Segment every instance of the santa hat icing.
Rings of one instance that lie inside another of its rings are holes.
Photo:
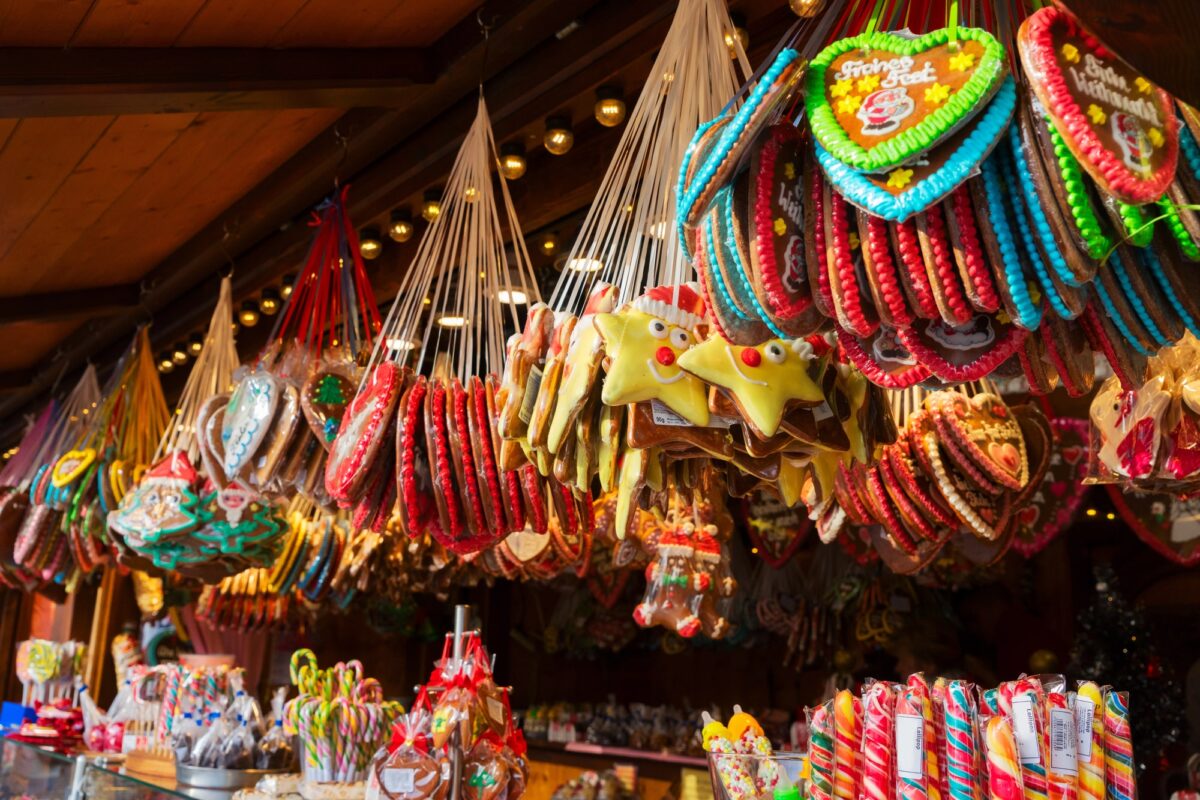
[[[696,537],[693,542],[694,554],[699,557],[705,560],[720,560],[721,555],[720,542],[714,537],[710,535],[702,535]]]
[[[176,486],[181,488],[190,486],[197,480],[197,475],[186,452],[182,451],[177,451],[165,457],[146,473],[145,482],[154,484]]]
[[[685,283],[674,286],[658,286],[650,289],[632,302],[633,307],[637,310],[660,318],[672,324],[694,329],[704,321],[705,303],[696,283]]]
[[[692,555],[693,545],[691,538],[680,530],[669,530],[662,533],[657,544],[657,550],[660,555]]]

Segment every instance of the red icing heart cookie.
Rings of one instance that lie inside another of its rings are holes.
[[[326,489],[331,497],[342,504],[354,502],[378,453],[393,416],[406,369],[393,362],[382,362],[374,368],[359,392],[347,408],[337,437],[329,453],[325,476]]]
[[[1143,204],[1158,200],[1174,179],[1179,151],[1178,122],[1170,96],[1108,50],[1067,11],[1047,5],[1023,21],[1018,36],[1019,53],[1031,85],[1068,145],[1084,168],[1104,190],[1130,204]]]

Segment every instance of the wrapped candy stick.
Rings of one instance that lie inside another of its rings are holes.
[[[943,710],[946,745],[946,769],[949,800],[974,800],[977,783],[974,723],[975,713],[974,698],[966,681],[954,680],[946,684]]]
[[[944,708],[947,682],[944,678],[938,677],[930,688],[929,694],[933,726],[932,752],[936,761],[936,771],[937,781],[937,790],[940,797],[944,800],[949,797],[949,786],[947,762],[947,744],[945,724],[945,712]]]
[[[772,757],[773,749],[769,738],[764,735],[760,735],[754,739],[754,755],[759,757],[754,759],[758,767],[756,779],[756,787],[760,795],[773,795],[776,789],[781,784],[781,772],[777,763]]]
[[[856,800],[861,786],[862,772],[861,753],[863,728],[861,701],[849,690],[841,690],[834,697],[834,795],[837,800]]]
[[[1046,720],[1045,733],[1047,740],[1044,750],[1047,754],[1047,787],[1050,800],[1077,800],[1077,780],[1078,770],[1076,752],[1077,733],[1075,728],[1073,711],[1068,706],[1067,696],[1059,691],[1048,691],[1046,695]]]
[[[810,771],[810,783],[809,800],[831,800],[833,795],[834,757],[833,747],[834,725],[830,708],[831,702],[812,709],[810,721],[809,757]]]
[[[896,795],[897,800],[928,800],[926,741],[924,730],[924,704],[927,699],[922,686],[915,686],[911,683],[900,690],[895,709]]]
[[[1078,790],[1079,800],[1106,800],[1104,740],[1104,700],[1099,686],[1092,682],[1083,682],[1078,685],[1074,712],[1078,737],[1076,756],[1078,771]]]
[[[1015,742],[1009,720],[1002,716],[994,716],[988,720],[985,737],[989,772],[989,800],[1021,800],[1025,797],[1022,782],[1022,773],[1018,762]]]
[[[935,727],[933,709],[929,687],[921,673],[909,676],[908,684],[920,693],[920,707],[924,728],[923,742],[925,754],[925,790],[929,800],[941,800],[940,788],[942,777],[939,770],[938,739]]]
[[[864,691],[862,704],[863,718],[862,752],[863,756],[862,777],[859,800],[895,800],[895,785],[892,778],[894,754],[893,716],[896,704],[896,690],[890,683],[880,681],[870,685]]]
[[[731,800],[749,800],[757,795],[754,779],[745,765],[746,759],[736,752],[726,727],[704,712],[702,718],[705,724],[702,730],[703,748],[712,755],[711,761],[723,788]]]
[[[1048,800],[1048,792],[1045,754],[1043,753],[1042,706],[1038,698],[1038,692],[1030,680],[1024,678],[1014,683],[1010,703],[1013,735],[1016,742],[1025,800]],[[1004,692],[1001,696],[1003,705]]]
[[[1104,728],[1105,778],[1108,800],[1137,800],[1137,789],[1133,768],[1133,754],[1127,692],[1110,690],[1105,693]]]

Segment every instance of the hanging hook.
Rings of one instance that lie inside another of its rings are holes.
[[[481,6],[477,11],[476,15],[476,19],[481,31],[483,38],[483,47],[480,64],[479,84],[480,94],[482,95],[484,82],[486,75],[486,70],[490,40],[490,31],[494,29],[501,15],[491,15],[486,21],[484,17],[484,7]]]
[[[348,158],[349,144],[349,137],[342,132],[338,124],[335,123],[333,133],[335,138],[335,142],[340,146],[340,154],[335,168],[333,181],[335,190],[340,188],[340,180],[341,172]]]
[[[237,224],[231,227],[228,221],[222,221],[223,234],[219,244],[221,252],[227,262],[224,268],[220,271],[219,276],[223,278],[231,277],[235,268],[235,262],[228,248],[228,241],[237,229]]]

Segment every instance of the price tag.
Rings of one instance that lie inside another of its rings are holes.
[[[895,714],[895,742],[897,762],[897,772],[900,777],[911,779],[923,779],[925,763],[924,748],[924,721],[921,716],[908,714]]]
[[[1050,708],[1049,714],[1051,754],[1050,755],[1050,764],[1052,771],[1073,776],[1078,775],[1077,756],[1077,738],[1073,712],[1068,708]]]
[[[486,697],[486,703],[489,715],[493,721],[499,725],[503,725],[505,722],[504,704],[493,697]]]
[[[1025,764],[1041,764],[1041,758],[1033,699],[1032,695],[1026,694],[1013,698],[1012,703],[1013,727],[1014,737],[1017,747],[1020,763]]]
[[[659,426],[688,427],[697,427],[657,399],[651,399],[652,418],[655,424]],[[710,414],[708,428],[728,428],[737,421],[731,418],[715,414]]]
[[[541,368],[534,366],[529,371],[521,406],[517,413],[522,423],[529,424],[543,377]]]
[[[414,792],[415,780],[415,770],[411,768],[385,768],[382,773],[381,782],[384,790],[393,795],[398,794],[408,794]]]
[[[1092,757],[1092,739],[1095,705],[1092,700],[1081,696],[1077,696],[1075,706],[1075,720],[1077,735],[1077,758],[1082,761],[1090,761]]]

